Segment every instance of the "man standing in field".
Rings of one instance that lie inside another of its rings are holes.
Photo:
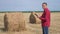
[[[47,7],[47,3],[43,2],[45,3],[42,3],[42,7],[44,11],[41,17],[38,18],[41,20],[42,26],[43,34],[48,34],[48,30],[50,25],[50,12],[48,8]]]
[[[44,11],[41,17],[40,17],[42,25],[43,34],[48,34],[48,30],[50,25],[50,12],[48,8],[47,7],[47,3],[43,2],[45,3],[42,3],[42,7]]]

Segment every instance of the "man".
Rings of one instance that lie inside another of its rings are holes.
[[[42,7],[44,11],[41,17],[38,18],[41,19],[42,26],[43,34],[48,34],[48,30],[50,25],[50,12],[47,6],[47,3],[43,2],[45,3],[42,3]],[[38,17],[38,16],[37,15],[37,17]]]
[[[50,25],[50,12],[48,8],[47,7],[47,3],[43,2],[45,3],[42,3],[42,7],[44,11],[41,17],[40,17],[42,25],[43,34],[48,34],[48,29]]]

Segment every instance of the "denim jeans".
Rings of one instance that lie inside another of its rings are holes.
[[[46,26],[44,27],[42,27],[43,34],[48,34],[48,27]]]

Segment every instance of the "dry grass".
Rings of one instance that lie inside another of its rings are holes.
[[[10,34],[8,33],[15,34],[42,34],[42,29],[41,24],[30,24],[29,21],[29,17],[30,13],[23,13],[23,14],[25,17],[26,26],[27,30],[26,31],[16,32],[5,32],[1,31],[0,34]],[[49,34],[60,34],[60,11],[59,13],[57,12],[55,13],[51,13],[51,25],[49,29]],[[1,28],[5,27],[3,25],[4,21],[3,20],[4,13],[0,13],[0,18],[1,16],[0,21],[0,25],[1,23],[0,28]],[[40,15],[39,16],[43,13],[39,13]]]

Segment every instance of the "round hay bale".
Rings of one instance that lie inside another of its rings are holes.
[[[23,19],[25,19],[23,14],[21,13],[15,12],[17,13],[6,13],[4,17],[5,28],[8,28],[5,30],[12,31],[19,31],[23,29],[24,31],[25,27],[25,20]]]
[[[34,12],[33,11],[30,15],[29,20],[30,23],[33,23],[40,24],[41,21],[40,20],[37,16],[39,16]]]
[[[30,23],[34,24],[35,22],[36,24],[36,20],[33,14],[30,14],[30,18],[29,19]]]

